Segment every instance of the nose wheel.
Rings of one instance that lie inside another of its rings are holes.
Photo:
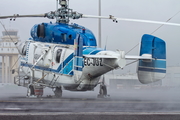
[[[33,97],[31,98],[37,97],[38,98],[42,97],[43,93],[43,86],[38,86],[30,84],[31,85],[28,85],[27,93],[27,97],[31,97],[29,98]]]
[[[35,93],[33,85],[29,85],[28,89],[27,90],[27,97],[30,97],[35,95]]]

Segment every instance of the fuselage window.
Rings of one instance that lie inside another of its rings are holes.
[[[62,53],[62,49],[58,49],[56,53],[56,62],[59,63],[60,63],[61,53]]]

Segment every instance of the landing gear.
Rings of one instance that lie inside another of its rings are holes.
[[[39,98],[42,97],[43,93],[43,86],[38,86],[34,85],[30,84],[32,85],[28,85],[27,93],[27,97],[35,97]]]
[[[55,95],[55,97],[60,98],[62,97],[62,88],[60,87],[56,87],[54,91],[53,89],[53,91]]]
[[[27,91],[27,97],[35,96],[34,86],[33,85],[29,85]]]
[[[106,85],[102,85],[101,83],[99,93],[97,97],[100,98],[110,97],[109,96],[108,94],[107,96],[107,89]]]
[[[104,77],[103,75],[103,79],[101,83],[100,84],[100,88],[99,93],[97,97],[100,98],[106,98],[111,96],[107,94],[107,88],[105,84]]]

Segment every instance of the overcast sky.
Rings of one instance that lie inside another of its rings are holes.
[[[127,18],[140,19],[160,21],[166,21],[173,16],[173,18],[168,22],[180,23],[180,13],[174,16],[174,15],[180,11],[180,0],[101,0],[102,6],[102,15],[105,16],[112,15],[118,17]],[[128,51],[136,45],[140,41],[143,34],[150,34],[157,29],[161,25],[144,23],[128,22],[121,21],[118,23],[114,23],[110,20],[102,20],[102,47],[104,47],[107,39],[107,49],[112,50],[120,49],[121,50]],[[54,11],[56,8],[56,0],[1,0],[0,9],[0,15],[26,14],[38,14],[45,13],[50,11]],[[180,65],[180,27],[164,25],[164,26],[154,33],[152,34],[166,41],[167,47],[167,66],[175,66]],[[55,22],[55,20],[50,20],[46,18],[18,18],[15,22],[8,19],[1,20],[7,29],[14,29],[19,31],[18,34],[21,40],[27,40],[30,36],[30,30],[34,24],[45,22],[51,22],[49,21]],[[88,15],[98,15],[98,0],[70,0],[70,7],[75,11]],[[84,18],[79,20],[71,20],[70,24],[71,23],[77,23],[86,27],[93,31],[93,32],[98,40],[98,19],[90,19]],[[137,69],[133,65],[125,68],[124,72],[130,71],[133,72]],[[138,55],[138,46],[137,48],[127,54],[132,55]],[[0,31],[4,30],[2,26],[0,26]]]

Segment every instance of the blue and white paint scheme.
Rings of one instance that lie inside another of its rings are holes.
[[[161,79],[164,77],[166,70],[166,57],[165,42],[159,38],[149,35],[144,35],[142,38],[140,50],[140,55],[136,56],[129,55],[125,55],[125,51],[110,51],[99,48],[97,48],[96,41],[95,37],[92,32],[84,27],[74,24],[73,25],[63,24],[42,23],[33,27],[31,32],[32,40],[27,41],[18,48],[22,56],[21,61],[21,68],[24,73],[31,78],[34,83],[43,78],[43,84],[48,87],[54,87],[63,86],[63,88],[72,91],[83,91],[92,90],[99,84],[100,76],[114,69],[123,68],[126,66],[126,60],[139,60],[137,70],[139,80],[143,83],[150,83]]]
[[[42,14],[25,15],[15,14],[11,16],[0,16],[0,19],[4,19],[9,18],[15,20],[16,18],[29,17],[44,17],[50,19],[56,19],[55,23],[50,22],[46,23],[35,24],[30,31],[31,37],[30,39],[22,43],[18,43],[18,50],[21,56],[20,67],[20,71],[24,72],[23,81],[28,83],[22,85],[28,88],[28,96],[36,94],[34,91],[37,86],[42,88],[45,87],[55,88],[56,90],[54,92],[58,97],[62,96],[62,88],[72,91],[82,91],[93,90],[99,83],[100,77],[104,74],[112,70],[120,68],[123,69],[127,65],[126,62],[128,60],[137,60],[138,63],[137,68],[137,74],[140,82],[145,84],[157,81],[164,78],[166,71],[166,45],[164,41],[154,36],[147,34],[143,35],[140,46],[139,55],[126,55],[124,51],[109,51],[101,48],[97,48],[97,44],[96,39],[92,31],[85,27],[77,24],[69,24],[70,19],[91,18],[102,19],[109,19],[114,22],[123,21],[150,23],[163,25],[167,25],[180,26],[180,24],[174,23],[155,21],[121,18],[115,17],[112,15],[106,16],[102,16],[86,15],[82,13],[77,12],[69,8],[68,0],[61,0],[57,1],[61,7],[54,11],[52,11]],[[100,95],[107,96],[106,86],[101,81],[100,90]],[[16,78],[20,80],[20,76]],[[19,81],[17,85],[21,85]]]
[[[147,55],[148,55],[152,56],[152,60],[139,60],[137,71],[139,80],[142,83],[149,83],[154,82],[160,80],[164,78],[166,74],[166,45],[164,41],[162,39],[155,37],[154,36],[145,34],[145,36],[144,34],[141,41],[140,56]]]

